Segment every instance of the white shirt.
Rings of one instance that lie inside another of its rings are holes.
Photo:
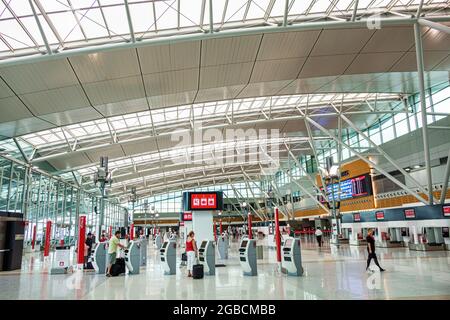
[[[322,231],[318,229],[315,231],[315,235],[318,236],[322,236]]]

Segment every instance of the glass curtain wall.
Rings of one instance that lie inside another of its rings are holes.
[[[94,194],[86,192],[73,185],[58,178],[38,172],[32,168],[30,172],[29,167],[0,155],[0,211],[23,213],[27,224],[25,237],[28,242],[32,239],[34,226],[36,226],[36,241],[41,241],[44,235],[47,220],[53,221],[51,235],[54,241],[64,239],[66,243],[73,242],[77,235],[78,215],[87,215],[87,231],[95,232],[99,219],[99,198]],[[112,200],[107,199],[105,203],[105,223],[107,227],[111,226],[115,228],[123,225],[124,208]]]

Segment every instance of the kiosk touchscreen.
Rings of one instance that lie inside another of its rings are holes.
[[[242,267],[244,276],[257,276],[257,265],[256,244],[256,240],[252,239],[244,238],[241,242],[239,249],[239,258],[241,266]]]
[[[160,251],[160,260],[163,266],[164,274],[167,275],[171,275],[176,274],[176,242],[174,241],[168,240],[163,243],[161,248]]]
[[[283,257],[282,262],[283,267],[287,270],[287,274],[290,276],[300,276],[303,274],[303,270],[301,260],[300,239],[297,239],[290,237],[285,240],[282,250]]]
[[[207,240],[203,240],[199,249],[199,260],[200,264],[203,264],[204,268],[204,274],[207,275],[215,275],[215,245],[213,241]]]

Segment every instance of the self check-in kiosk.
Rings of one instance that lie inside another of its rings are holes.
[[[140,264],[141,266],[145,266],[147,263],[147,245],[148,243],[146,238],[142,238],[144,239],[140,239]]]
[[[99,242],[101,243],[97,243],[92,254],[92,262],[95,272],[99,274],[105,274],[106,272],[107,256],[107,243],[105,242]]]
[[[290,237],[285,240],[282,250],[283,257],[282,263],[283,267],[287,270],[287,274],[290,276],[299,276],[303,275],[303,269],[301,261],[301,257],[300,240],[299,238],[295,239],[295,238]]]
[[[160,250],[160,260],[163,266],[164,274],[167,275],[171,275],[176,274],[176,243],[177,242],[168,240],[164,242]]]
[[[209,240],[203,240],[199,249],[199,262],[204,265],[204,274],[207,275],[215,275],[215,246],[213,241]]]
[[[157,250],[158,248],[158,250],[161,249],[162,243],[161,235],[159,234],[158,233],[155,237],[154,243]]]
[[[242,267],[244,276],[257,276],[257,267],[256,244],[256,239],[251,239],[245,238],[240,242],[239,253],[240,263]]]
[[[217,242],[219,257],[223,260],[228,259],[229,237],[225,235],[220,235],[217,241]]]
[[[129,274],[139,274],[140,272],[141,259],[140,256],[140,242],[138,241],[130,241],[128,246],[125,250],[125,264],[129,272]]]

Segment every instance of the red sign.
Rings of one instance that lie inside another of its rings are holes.
[[[376,219],[377,220],[384,220],[384,212],[380,211],[375,213]]]
[[[33,228],[32,243],[32,248],[34,251],[35,246],[36,236],[36,225],[34,225]]]
[[[180,221],[179,226],[181,227],[185,225],[184,222],[185,221]]]
[[[190,209],[192,210],[196,210],[200,209],[201,210],[209,209],[213,210],[217,209],[218,204],[217,203],[217,194],[215,193],[191,193],[190,196]]]
[[[444,216],[449,217],[450,217],[450,206],[443,206],[443,212]]]
[[[183,221],[192,221],[192,213],[190,212],[184,212],[183,215]]]
[[[77,256],[77,260],[78,264],[84,264],[84,247],[85,243],[86,223],[86,216],[80,216],[79,218],[78,233],[78,247],[77,251],[78,255]]]
[[[413,209],[405,209],[404,211],[405,217],[406,219],[415,218],[415,210]]]
[[[361,221],[361,217],[359,213],[355,213],[353,216],[353,218],[354,222],[358,222]]]
[[[134,240],[134,224],[131,224],[130,227],[130,240]]]
[[[44,257],[45,257],[49,256],[50,246],[51,231],[52,223],[49,219],[46,224],[45,239],[44,253]]]

